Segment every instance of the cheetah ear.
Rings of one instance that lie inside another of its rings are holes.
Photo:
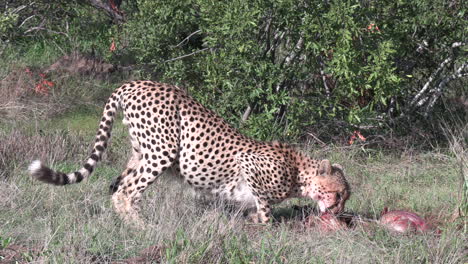
[[[339,164],[333,164],[332,167],[336,168],[343,171],[343,167]]]
[[[331,163],[329,160],[326,159],[321,161],[318,169],[319,175],[330,175],[331,173],[332,168]]]

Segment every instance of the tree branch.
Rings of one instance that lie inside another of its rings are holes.
[[[246,122],[249,117],[252,110],[252,108],[250,104],[249,104],[243,114],[241,120],[241,124]]]
[[[410,103],[410,108],[416,107],[420,107],[426,103],[430,96],[431,95],[428,95],[424,98],[420,99],[423,94],[429,89],[429,87],[437,77],[440,73],[446,66],[448,64],[452,62],[455,55],[452,53],[449,57],[444,60],[435,71],[431,74],[428,80],[423,87],[416,95],[412,100]],[[459,41],[461,42],[456,42],[452,43],[451,47],[454,53],[455,53],[458,48],[467,44],[467,43],[463,42]],[[440,87],[440,82],[439,85]]]
[[[201,30],[196,30],[196,31],[191,33],[190,35],[185,38],[179,43],[175,46],[171,47],[173,48],[180,47],[178,46],[185,45],[192,36],[201,32]]]
[[[112,8],[112,7],[98,0],[86,0],[90,5],[98,9],[101,9],[106,12],[107,15],[113,19],[118,23],[122,23],[125,22],[125,19],[123,15],[117,11],[113,9]]]
[[[283,39],[285,35],[285,32],[277,31],[274,36],[273,40],[273,44],[271,45],[269,49],[266,53],[266,56],[271,56],[271,62],[273,63],[275,62],[276,50],[279,46]]]
[[[463,72],[464,68],[468,68],[468,64],[464,63],[457,69],[455,73],[444,78],[434,90],[435,90],[429,103],[428,104],[424,113],[426,117],[430,111],[432,111],[433,108],[436,102],[440,97],[442,94],[442,90],[446,87],[449,82],[462,77],[468,76],[468,72]]]
[[[428,80],[423,87],[413,99],[410,103],[410,107],[417,106],[419,107],[423,105],[427,99],[428,98],[423,98],[422,100],[418,101],[423,94],[427,91],[429,87],[439,74],[445,67],[448,63],[452,61],[452,57],[449,57],[442,62],[436,70],[436,71],[432,73]]]
[[[164,63],[173,61],[185,58],[202,52],[211,48],[204,48],[202,49],[197,51],[184,55],[164,61]]]
[[[69,37],[67,33],[63,32],[62,32],[51,30],[41,26],[36,26],[38,27],[33,27],[27,30],[26,30],[24,34],[25,34],[29,33],[33,31],[39,31],[43,30],[54,34],[58,34],[63,35],[67,37]]]
[[[301,36],[294,46],[290,53],[286,56],[280,65],[281,68],[285,67],[283,66],[288,66],[295,60],[302,49],[304,44],[304,40],[303,36]],[[279,92],[284,83],[284,79],[283,81],[278,83],[275,88],[276,92]]]
[[[294,60],[297,56],[299,50],[300,52],[303,47],[304,42],[304,38],[301,36],[292,50],[285,58],[281,66],[289,66]]]
[[[324,72],[325,66],[321,57],[319,58],[320,68],[320,74],[322,78],[323,84],[325,89],[326,97],[329,98],[331,94],[330,88],[328,87],[326,79],[325,70]]]

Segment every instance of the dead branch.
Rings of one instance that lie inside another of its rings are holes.
[[[304,44],[304,40],[303,36],[301,36],[294,46],[290,53],[286,56],[280,64],[280,66],[281,68],[289,66],[297,57],[297,56],[302,50]],[[283,81],[278,83],[275,88],[276,92],[279,92],[280,91],[284,84],[284,79]],[[291,41],[290,40],[288,37],[287,42]]]
[[[467,43],[465,42],[455,42],[450,46],[453,48],[455,48],[467,45]]]
[[[426,97],[422,98],[421,97],[427,92],[429,88],[432,84],[437,78],[441,72],[445,69],[447,65],[452,64],[452,63],[454,59],[454,55],[452,54],[442,62],[436,70],[430,76],[428,80],[424,85],[421,90],[417,93],[411,101],[410,104],[410,108],[419,107],[423,105],[429,100],[430,94],[434,89],[432,89]],[[456,48],[458,48],[467,44],[468,43],[462,42],[454,42],[451,46],[452,50],[456,51]],[[439,83],[439,87],[440,85],[442,83]],[[449,79],[446,80],[450,81]],[[460,69],[463,70],[463,68]]]
[[[450,58],[445,59],[439,66],[431,75],[428,80],[424,85],[423,87],[416,95],[410,103],[411,107],[415,106],[419,107],[423,105],[427,99],[425,99],[419,100],[422,95],[428,90],[430,86],[440,73],[445,67],[445,66],[453,60],[452,57],[448,57]]]
[[[326,96],[328,98],[330,97],[331,93],[330,88],[328,87],[325,73],[324,68],[325,70],[325,66],[322,59],[320,57],[320,73],[325,90]]]
[[[22,21],[20,25],[17,27],[22,27],[27,21],[35,17],[36,17],[36,15],[32,15]]]
[[[278,31],[274,33],[273,42],[269,49],[267,50],[266,55],[267,56],[271,56],[272,60],[274,63],[276,51],[279,46],[282,42],[283,39],[285,35],[285,32]]]
[[[310,132],[306,133],[310,136],[317,142],[321,145],[324,146],[328,145],[317,137],[317,136]]]
[[[252,110],[252,108],[250,104],[249,104],[243,114],[241,120],[241,124],[246,122],[249,117]]]
[[[403,111],[397,119],[405,117],[411,111],[426,105],[424,112],[424,115],[427,116],[434,106],[436,102],[441,96],[444,89],[450,81],[467,76],[468,74],[465,70],[467,68],[467,64],[463,63],[454,73],[444,77],[441,77],[441,72],[448,68],[448,65],[453,65],[458,52],[459,47],[467,45],[467,42],[455,42],[450,45],[452,49],[451,54],[444,60],[440,63],[436,70],[432,73],[427,81],[422,88],[413,98],[406,109]],[[434,88],[430,89],[431,85]]]
[[[29,30],[26,30],[24,34],[27,34],[34,31],[39,31],[43,30],[48,32],[50,33],[63,35],[67,37],[69,37],[67,33],[63,32],[62,32],[51,30],[41,26],[36,26],[38,27],[34,27],[27,29]]]
[[[260,31],[263,31],[258,35],[260,35],[259,40],[260,45],[262,45],[262,41],[264,41],[265,45],[263,55],[265,58],[267,54],[271,47],[271,30],[272,18],[268,18],[266,21],[264,28],[260,27]]]
[[[304,44],[304,38],[301,36],[292,50],[285,58],[281,66],[289,66],[295,59],[302,49]]]
[[[442,94],[443,89],[446,87],[449,82],[454,80],[460,78],[468,76],[468,72],[464,72],[465,67],[466,68],[468,69],[468,64],[464,63],[457,69],[455,73],[448,76],[443,79],[440,82],[437,87],[432,90],[434,90],[432,96],[432,97],[426,108],[424,115],[426,115],[427,116],[430,111],[432,111],[433,108],[436,102],[440,97]]]
[[[29,6],[33,5],[35,3],[33,2],[27,5],[22,5],[18,7],[11,11],[11,13],[18,13],[22,10]]]
[[[164,63],[173,61],[185,58],[200,53],[209,49],[211,48],[204,48],[202,49],[197,51],[184,55],[174,58],[170,59],[164,61]]]

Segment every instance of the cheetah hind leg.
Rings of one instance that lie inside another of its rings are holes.
[[[138,204],[141,199],[141,196],[145,189],[159,177],[168,167],[155,168],[148,164],[144,158],[139,163],[135,170],[132,169],[130,173],[121,178],[121,180],[112,196],[114,207],[116,211],[124,221],[126,223],[134,226],[140,229],[144,229],[145,225],[143,220],[140,218],[139,213],[140,208]],[[129,169],[125,170],[129,172]]]
[[[138,165],[141,158],[141,154],[138,150],[138,146],[134,146],[132,155],[130,159],[127,164],[126,169],[118,177],[113,180],[109,187],[109,192],[112,196],[113,204],[115,210],[122,219],[126,219],[126,204],[125,206],[126,200],[122,190],[119,191],[119,186],[124,185],[124,180],[127,176],[131,175],[135,176],[135,170]]]
[[[127,164],[126,168],[123,172],[123,173],[113,180],[109,187],[109,192],[111,195],[115,193],[118,189],[118,185],[123,184],[123,179],[134,172],[134,171],[138,166],[141,159],[141,154],[137,147],[134,146],[132,155],[130,159]]]
[[[112,198],[114,209],[121,219],[123,219],[126,224],[135,225],[139,228],[144,227],[143,223],[140,218],[132,219],[136,217],[132,212],[131,204],[130,200],[127,196],[127,192],[125,186],[127,177],[135,177],[135,171],[129,168],[127,168],[121,175],[114,180],[110,187],[110,191],[112,192]]]

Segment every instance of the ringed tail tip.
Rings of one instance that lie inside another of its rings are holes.
[[[45,166],[39,160],[35,160],[29,165],[28,170],[31,176],[32,176],[36,179],[43,182],[56,185],[65,185],[71,183],[70,179],[65,173],[57,172],[56,172]]]
[[[42,164],[40,160],[35,160],[29,165],[28,169],[29,173],[33,176],[34,176],[39,172],[42,167]]]

